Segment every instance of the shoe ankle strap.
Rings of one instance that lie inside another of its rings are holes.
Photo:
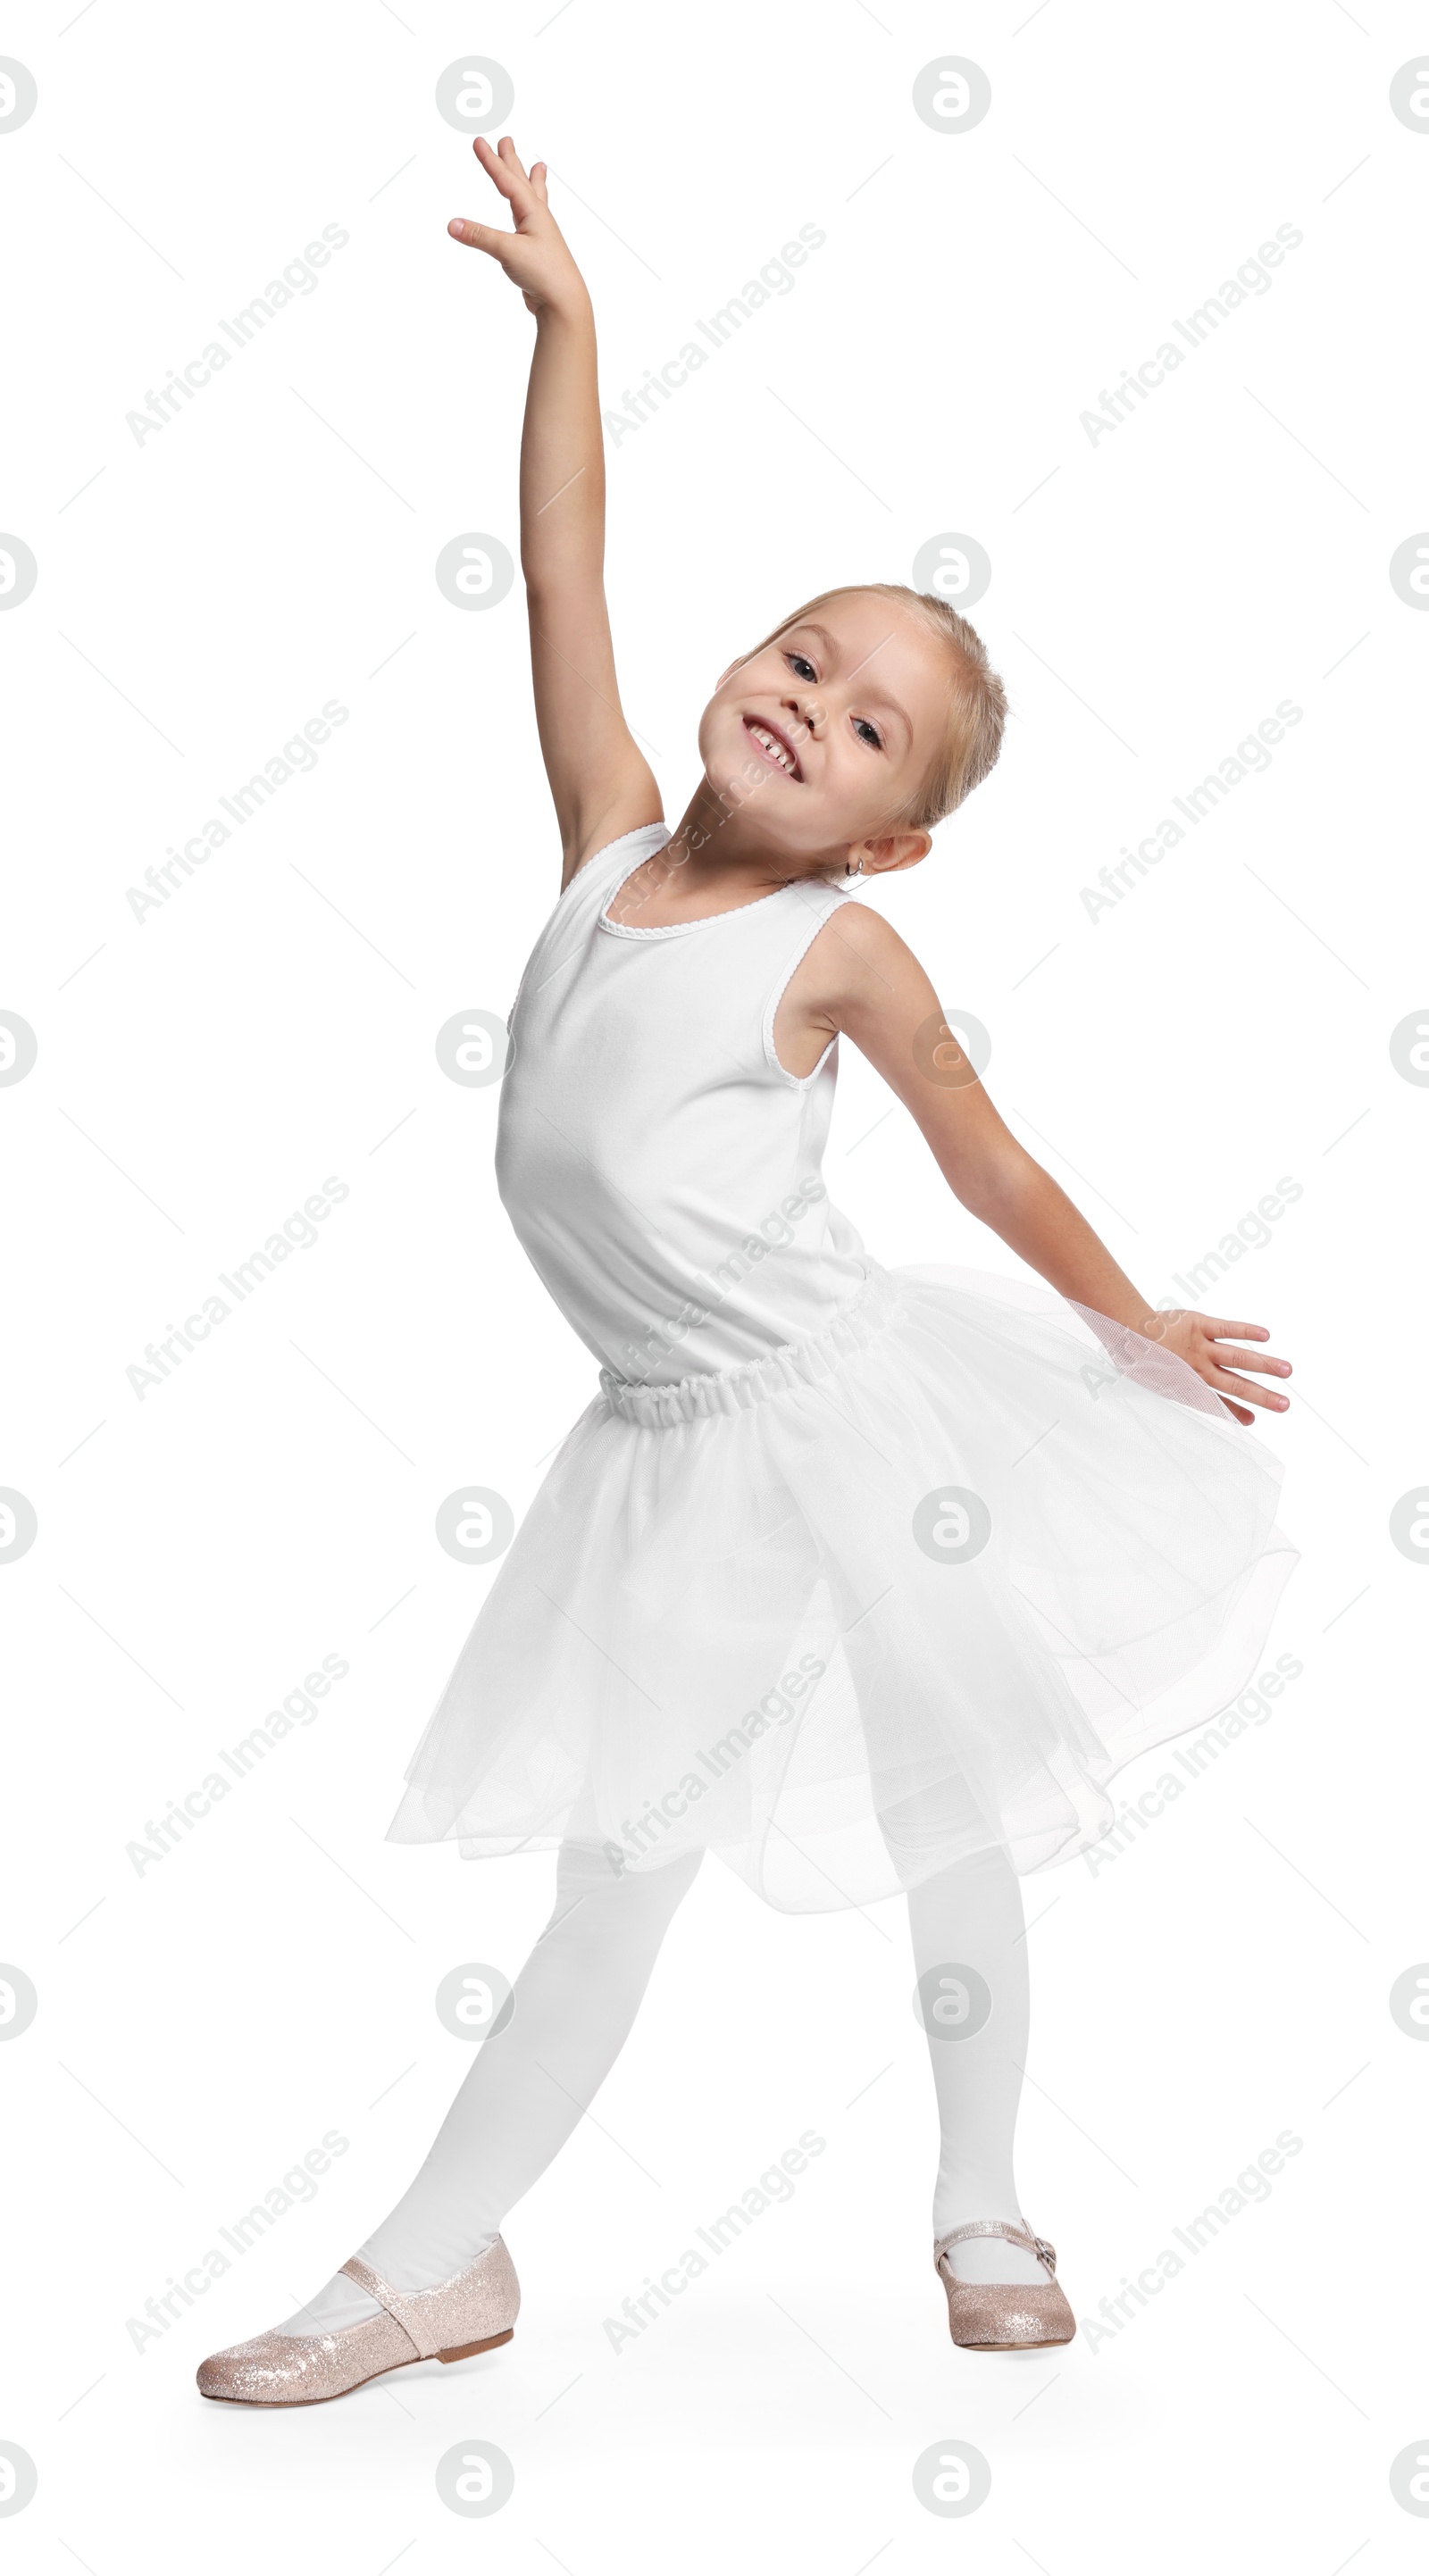
[[[402,2330],[419,2358],[425,2358],[420,2333],[415,2331],[408,2310],[412,2294],[399,2292],[359,2255],[354,2255],[339,2267],[340,2273],[353,2281],[373,2299]]]
[[[354,2255],[338,2268],[368,2294],[403,2331],[418,2358],[429,2358],[459,2338],[450,2331],[452,2295],[470,2291],[477,2272],[490,2276],[512,2293],[511,2317],[519,2306],[519,2292],[505,2243],[498,2233],[464,2269],[447,2280],[422,2290],[400,2291],[385,2279],[360,2255]]]
[[[934,2248],[935,2267],[939,2267],[945,2253],[956,2244],[977,2238],[999,2238],[1016,2244],[1039,2258],[1055,2276],[1056,2254],[1053,2245],[1018,2224],[998,2219],[987,2219],[964,2223],[937,2239]]]

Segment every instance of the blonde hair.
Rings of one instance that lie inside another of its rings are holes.
[[[1002,680],[991,668],[986,647],[974,627],[938,596],[891,583],[846,584],[810,599],[761,640],[741,661],[748,661],[833,602],[849,596],[879,597],[893,604],[951,649],[950,722],[923,780],[892,820],[906,828],[928,830],[955,810],[992,769],[1000,752],[1008,702]]]

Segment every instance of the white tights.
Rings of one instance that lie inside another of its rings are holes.
[[[559,1853],[555,1910],[516,1980],[514,2013],[504,2030],[483,2043],[413,2184],[359,2250],[376,2271],[401,2291],[432,2287],[468,2267],[556,2155],[592,2101],[630,2032],[666,1932],[699,1867],[700,1852],[649,1870],[614,1874],[599,1848],[570,1842]],[[942,2136],[933,2210],[935,2237],[971,2218],[1020,2218],[1013,2172],[1013,2138],[1028,2028],[1027,1959],[1019,1881],[1001,1850],[988,1850],[926,1881],[907,1898],[915,1967],[925,1998],[941,1993],[943,2012],[925,2013]],[[374,2301],[340,2274],[279,2330],[311,2334],[376,2313]],[[987,2280],[1042,2280],[1036,2261],[1004,2241],[984,2239],[956,2249],[960,2275]],[[993,1997],[990,2015],[970,2036],[958,2036],[966,1996],[980,1979]]]

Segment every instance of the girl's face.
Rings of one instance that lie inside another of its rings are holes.
[[[883,867],[909,864],[930,846],[929,836],[892,823],[921,785],[948,722],[949,655],[936,638],[887,600],[854,592],[821,605],[813,621],[791,626],[754,658],[727,671],[701,719],[699,743],[709,783],[731,816],[749,807],[748,827],[762,849],[804,871],[861,857]]]

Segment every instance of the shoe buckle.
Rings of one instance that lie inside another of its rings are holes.
[[[1032,2241],[1037,2254],[1055,2271],[1056,2258],[1054,2246],[1046,2240],[1034,2235]]]

